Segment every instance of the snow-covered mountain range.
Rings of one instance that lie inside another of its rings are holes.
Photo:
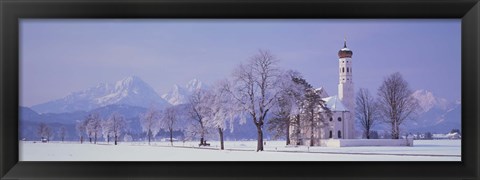
[[[188,97],[195,91],[199,89],[206,89],[209,87],[197,79],[194,79],[190,81],[184,86],[180,86],[176,84],[174,86],[168,93],[162,95],[162,98],[168,101],[170,104],[175,105],[183,104],[188,103]]]
[[[410,121],[406,121],[405,125],[409,131],[413,133],[418,132],[422,132],[443,133],[448,132],[453,129],[461,129],[461,100],[453,101],[449,101],[443,98],[437,97],[431,92],[426,90],[417,90],[411,95],[418,100],[421,109],[418,115],[414,120]]]
[[[437,108],[443,110],[447,110],[450,106],[455,105],[451,103],[453,102],[448,102],[447,100],[443,98],[435,97],[432,92],[425,90],[417,90],[411,95],[418,100],[419,104],[422,109],[422,112],[427,112],[431,110],[433,108]]]
[[[114,83],[101,83],[94,87],[85,90],[72,93],[63,98],[36,105],[30,107],[38,113],[60,113],[80,111],[86,111],[105,106],[115,104],[122,104],[141,107],[148,107],[154,105],[158,107],[164,107],[170,105],[170,104],[158,95],[153,88],[138,77],[134,76],[130,76]]]

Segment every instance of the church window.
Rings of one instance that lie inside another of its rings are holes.
[[[349,68],[347,66],[347,72],[349,72]]]
[[[342,69],[342,73],[345,72],[345,68],[343,66]]]
[[[333,121],[333,117],[330,117],[330,121]]]
[[[341,121],[342,120],[341,117],[337,117],[339,118],[336,120]]]
[[[332,138],[333,136],[333,134],[331,130],[330,130],[329,134],[329,138]]]
[[[341,131],[339,129],[338,134],[338,138],[342,138],[341,135]]]

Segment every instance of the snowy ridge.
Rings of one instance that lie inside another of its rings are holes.
[[[63,98],[32,106],[32,109],[40,113],[59,113],[79,111],[88,111],[96,108],[114,104],[124,104],[133,106],[146,107],[153,105],[157,106],[160,108],[170,105],[166,101],[159,97],[152,87],[136,76],[130,76],[114,83],[101,83],[94,87],[84,90],[72,93]]]
[[[426,90],[416,90],[412,95],[418,102],[422,109],[413,121],[409,121],[406,123],[407,129],[408,129],[414,132],[426,132],[428,131],[436,133],[443,133],[448,132],[453,128],[460,129],[461,121],[461,100],[453,101],[449,101],[443,98],[437,97],[431,92]]]
[[[190,81],[184,86],[183,87],[176,84],[174,86],[168,93],[162,95],[162,98],[169,102],[170,104],[175,105],[184,104],[188,103],[188,97],[195,91],[201,89],[206,89],[209,87],[197,79],[193,79]]]
[[[427,112],[431,109],[435,107],[439,108],[443,110],[447,110],[451,104],[446,99],[442,98],[435,97],[432,92],[425,90],[416,90],[412,95],[414,98],[418,100],[419,104],[423,111],[423,112]]]

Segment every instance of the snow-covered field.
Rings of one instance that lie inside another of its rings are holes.
[[[152,142],[150,146],[144,142],[120,142],[117,146],[103,142],[96,144],[73,142],[57,142],[43,143],[27,141],[19,141],[19,160],[22,161],[461,161],[461,140],[415,140],[413,147],[329,147],[285,146],[285,141],[266,141],[265,152],[255,152],[256,141],[229,141],[225,142],[225,150],[218,150],[219,142],[212,141],[210,147],[198,148],[198,142],[174,142],[174,147],[171,147],[169,142]]]

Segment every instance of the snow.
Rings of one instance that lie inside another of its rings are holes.
[[[418,100],[418,102],[423,111],[423,112],[427,112],[431,109],[435,107],[437,107],[443,110],[445,110],[453,103],[448,102],[446,99],[437,97],[431,92],[426,90],[416,90],[413,94],[412,92],[412,97],[413,97]]]
[[[19,160],[22,161],[461,161],[461,140],[416,140],[413,147],[345,147],[337,148],[329,147],[285,146],[285,141],[267,141],[264,152],[255,152],[256,141],[226,141],[225,146],[226,150],[218,150],[219,142],[215,141],[208,142],[212,147],[198,147],[198,142],[174,142],[174,147],[171,147],[169,142],[153,142],[150,146],[145,142],[122,142],[117,146],[110,144],[103,143],[99,144],[91,144],[87,142],[83,144],[76,142],[61,142],[39,143],[20,141],[19,148]]]
[[[162,95],[161,97],[173,105],[185,104],[188,103],[188,99],[191,94],[195,91],[201,89],[206,89],[209,87],[203,83],[199,80],[195,78],[195,79],[190,80],[185,86],[180,86],[176,84],[174,86],[169,92]]]
[[[148,107],[154,104],[163,107],[170,105],[156,93],[152,87],[138,77],[134,76],[130,76],[114,83],[101,83],[94,87],[84,90],[71,93],[63,98],[36,105],[30,107],[37,112],[42,113],[60,113],[80,111],[89,111],[96,108],[114,104],[123,104],[142,107]]]
[[[323,99],[325,102],[327,107],[332,111],[348,111],[348,109],[341,103],[340,99],[336,96],[329,96],[331,97],[323,98]]]

